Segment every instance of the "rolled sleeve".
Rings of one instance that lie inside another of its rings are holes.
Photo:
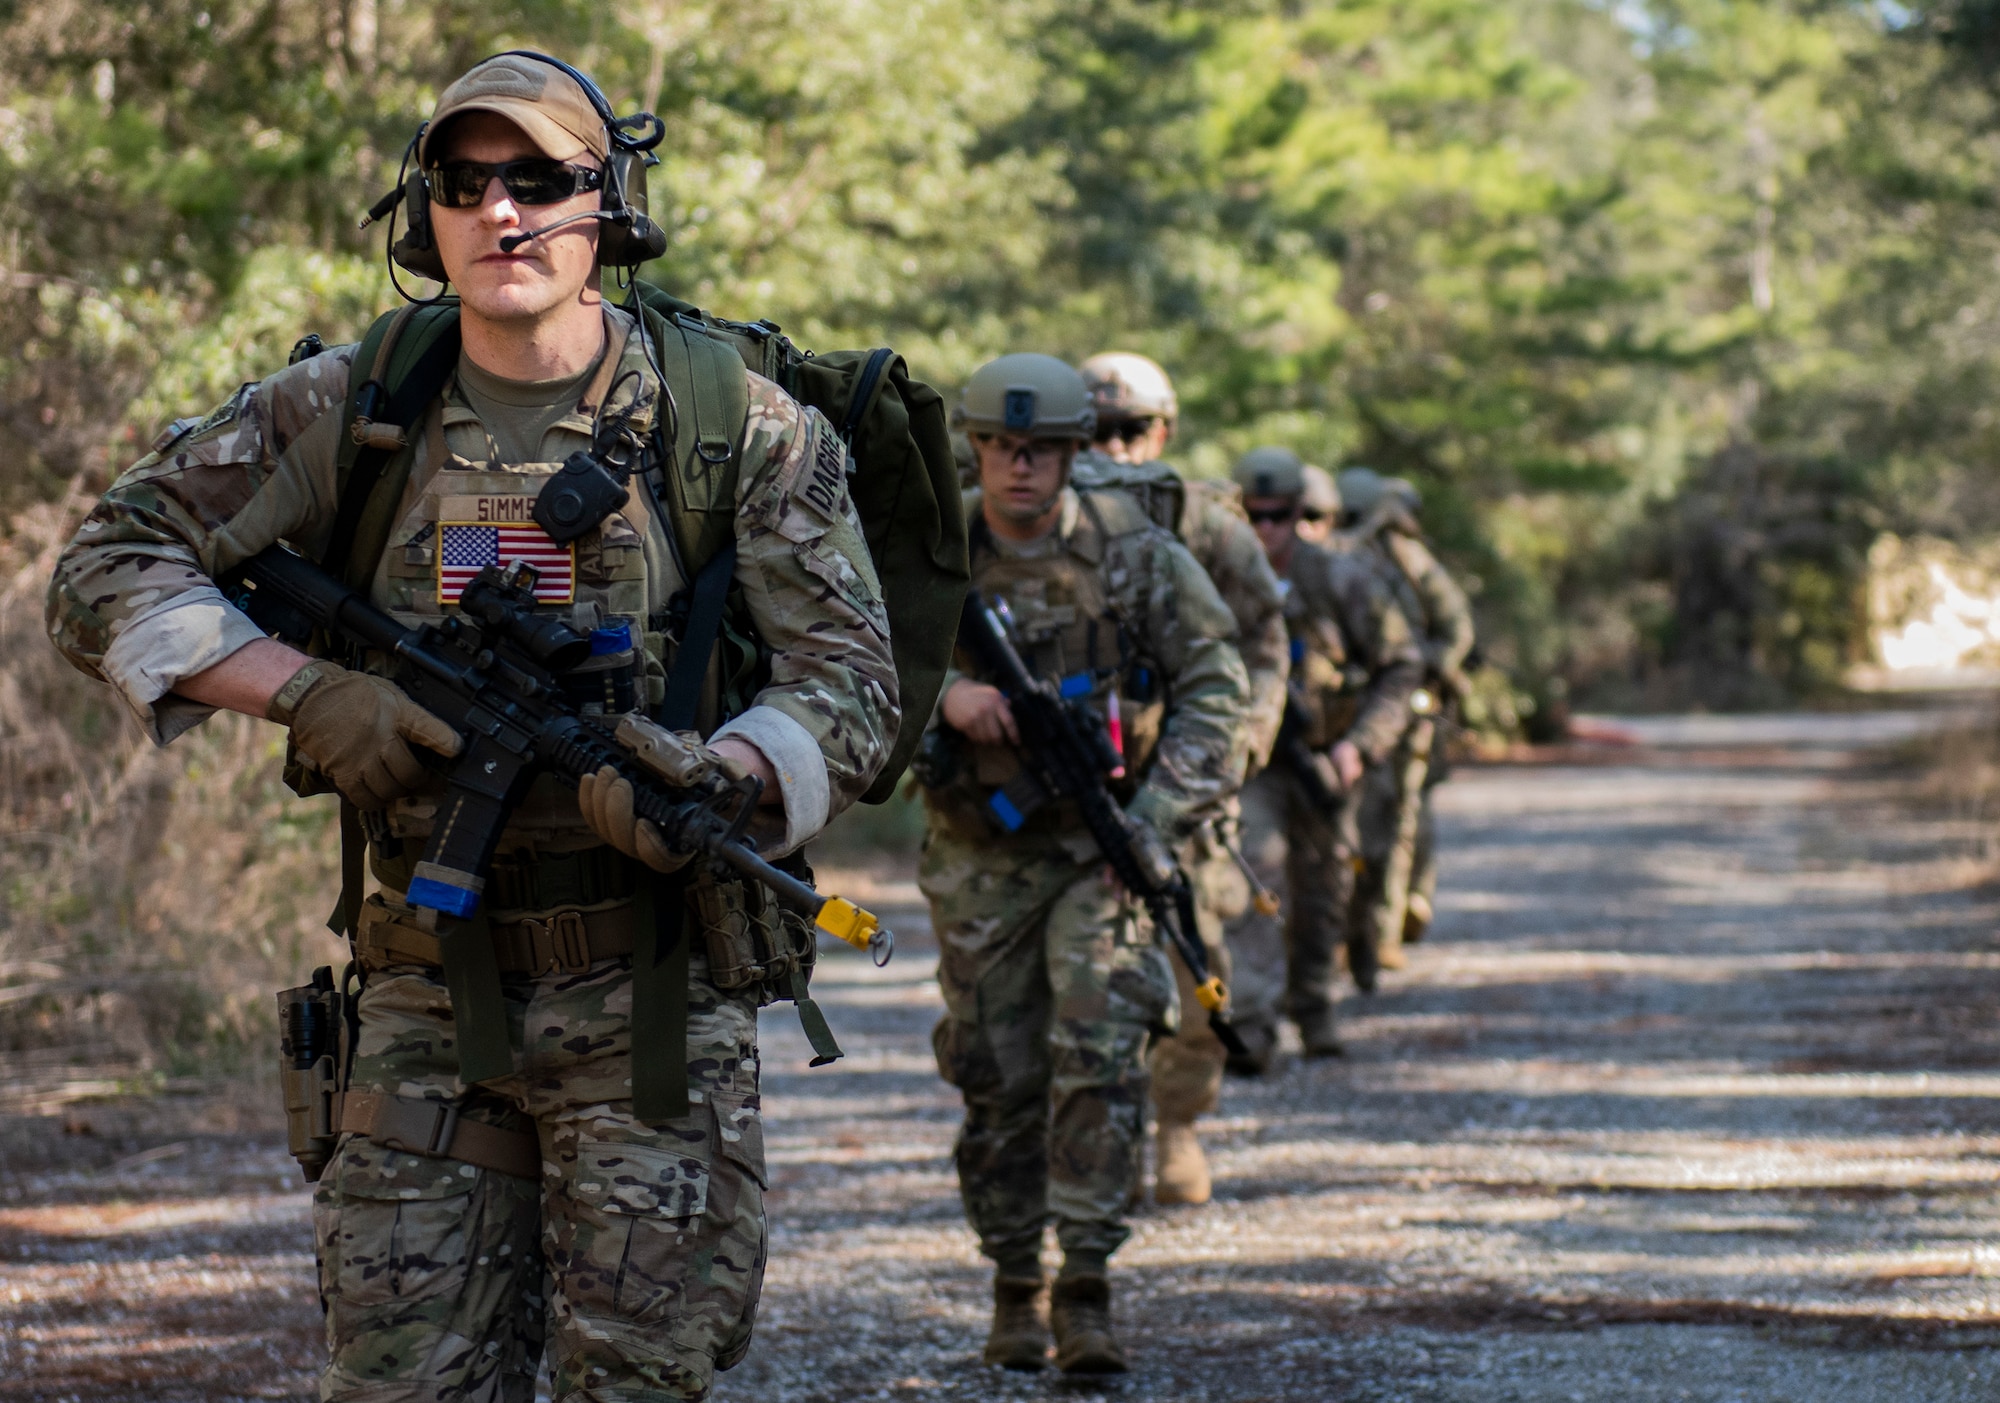
[[[103,657],[102,671],[156,743],[163,745],[202,722],[215,709],[175,695],[174,688],[186,678],[209,669],[266,634],[210,584],[177,594],[152,611],[144,612],[118,630]]]
[[[783,799],[786,832],[778,855],[792,852],[816,835],[827,823],[831,799],[831,788],[826,760],[818,742],[795,718],[772,706],[754,706],[718,729],[709,739],[710,746],[726,737],[736,737],[756,747],[768,759],[777,775]]]

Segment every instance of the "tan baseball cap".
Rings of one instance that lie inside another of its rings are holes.
[[[440,96],[419,149],[419,164],[428,164],[428,144],[449,119],[473,111],[491,112],[513,122],[550,158],[568,161],[588,150],[602,160],[608,156],[608,138],[604,122],[582,85],[570,74],[548,62],[516,54],[504,54],[483,61],[450,85]]]

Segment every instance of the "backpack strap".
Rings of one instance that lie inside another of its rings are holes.
[[[376,319],[356,350],[351,375],[365,373],[365,379],[347,396],[337,466],[337,508],[334,525],[319,564],[353,588],[366,589],[384,550],[415,458],[407,430],[443,388],[458,360],[460,343],[456,304],[411,304]],[[328,925],[338,935],[353,936],[362,902],[365,840],[358,811],[341,798],[341,892]]]
[[[383,553],[415,459],[409,429],[444,388],[459,360],[460,336],[456,302],[412,304],[377,319],[359,345],[354,360],[355,374],[366,366],[366,378],[348,395],[337,470],[338,509],[333,530],[318,563],[352,588],[365,589]]]
[[[741,467],[739,448],[747,421],[749,400],[745,367],[737,352],[706,332],[699,322],[678,314],[669,320],[645,308],[649,330],[660,347],[670,397],[680,391],[669,415],[660,416],[662,456],[670,468],[665,474],[672,524],[681,546],[684,568],[693,576],[735,538],[737,490]]]

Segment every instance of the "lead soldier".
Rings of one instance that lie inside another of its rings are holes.
[[[343,414],[356,378],[386,373],[345,346],[309,357],[252,385],[128,470],[102,498],[61,558],[48,598],[50,635],[76,666],[109,682],[161,744],[224,707],[284,724],[305,770],[367,818],[375,890],[350,933],[363,975],[339,1149],[318,1180],[313,1214],[330,1360],[320,1390],[325,1400],[531,1399],[548,1323],[556,1399],[698,1399],[747,1350],[767,1251],[756,1010],[772,991],[755,982],[723,988],[710,962],[742,924],[713,917],[761,909],[756,892],[693,867],[659,880],[684,863],[632,809],[632,785],[605,768],[576,795],[539,780],[507,829],[485,890],[499,994],[455,1007],[436,925],[404,899],[441,792],[420,751],[454,752],[460,738],[391,683],[387,656],[310,657],[264,635],[218,590],[214,579],[278,540],[318,557],[341,530]],[[414,227],[398,259],[451,281],[462,351],[402,450],[411,475],[388,517],[379,563],[357,570],[371,600],[407,623],[448,617],[478,555],[529,555],[543,566],[536,599],[603,645],[587,683],[627,706],[656,706],[677,653],[668,626],[684,590],[679,514],[649,490],[567,547],[522,524],[538,490],[610,415],[639,443],[664,446],[641,467],[649,487],[688,469],[694,430],[658,423],[666,390],[685,408],[699,392],[657,372],[634,317],[602,300],[600,262],[636,263],[660,250],[595,217],[632,128],[578,72],[542,55],[507,54],[482,62],[445,90],[417,143]],[[878,581],[841,476],[842,449],[826,421],[752,373],[743,427],[722,441],[735,460],[733,607],[754,639],[753,681],[725,692],[718,668],[702,683],[694,754],[704,767],[762,781],[767,852],[791,853],[859,795],[883,763],[898,721],[897,684]],[[657,1120],[635,1113],[634,1078],[677,1050],[634,1035],[639,1022],[669,1027],[684,1008],[686,1113]],[[685,978],[659,1005],[635,1001],[634,949],[656,948],[640,913],[655,907],[688,928],[660,957]],[[469,1084],[460,1059],[478,1024],[513,1068]],[[831,494],[803,489],[831,462]]]

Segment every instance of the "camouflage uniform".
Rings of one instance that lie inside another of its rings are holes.
[[[1079,454],[1071,480],[1085,488],[1125,487],[1136,494],[1157,522],[1176,530],[1235,618],[1238,648],[1251,689],[1244,724],[1248,750],[1246,774],[1253,774],[1264,765],[1283,714],[1289,654],[1280,585],[1241,509],[1241,492],[1230,483],[1186,482],[1165,462],[1125,466],[1094,450]],[[1195,891],[1197,920],[1212,972],[1228,983],[1232,975],[1225,925],[1249,911],[1252,891],[1227,846],[1239,842],[1239,802],[1233,793],[1217,804],[1179,854]],[[1190,1122],[1218,1105],[1226,1054],[1205,1018],[1189,1017],[1176,1034],[1158,1041],[1150,1058],[1154,1106],[1162,1120]],[[1197,1008],[1192,977],[1178,956],[1172,958],[1183,1008]]]
[[[1243,791],[1244,851],[1260,879],[1282,895],[1284,922],[1253,912],[1236,921],[1228,936],[1237,958],[1236,1021],[1251,1041],[1273,1036],[1280,1007],[1304,1029],[1323,1029],[1330,1042],[1336,958],[1356,903],[1357,806],[1351,797],[1332,817],[1314,808],[1299,777],[1276,760]],[[1370,769],[1386,763],[1408,725],[1410,697],[1422,678],[1422,657],[1412,627],[1378,574],[1352,553],[1322,549],[1302,541],[1295,543],[1286,574],[1285,618],[1291,635],[1292,683],[1308,709],[1307,745],[1322,753],[1344,738],[1354,743]]]
[[[1401,503],[1389,498],[1357,528],[1357,544],[1374,558],[1402,609],[1418,627],[1426,664],[1425,713],[1415,716],[1395,756],[1370,772],[1362,809],[1361,828],[1364,860],[1380,877],[1366,916],[1381,959],[1391,967],[1402,964],[1400,949],[1407,928],[1428,925],[1436,881],[1432,791],[1446,776],[1444,740],[1454,701],[1464,687],[1463,665],[1474,644],[1474,623],[1468,598],[1423,542],[1416,523]]]
[[[1052,1217],[1069,1265],[1101,1273],[1103,1260],[1130,1235],[1123,1218],[1136,1185],[1144,1113],[1147,1039],[1178,1027],[1180,1012],[1169,962],[1135,901],[1109,880],[1088,830],[1066,804],[1042,810],[1015,834],[1002,834],[985,818],[985,798],[1020,768],[1012,748],[976,746],[944,727],[933,748],[952,756],[926,791],[927,826],[919,875],[941,946],[940,982],[948,1011],[933,1035],[940,1072],[963,1093],[967,1115],[955,1153],[967,1216],[1003,1276],[1037,1276],[1043,1230]],[[1231,616],[1183,545],[1149,521],[1130,496],[1064,490],[1056,530],[1031,546],[1005,546],[974,521],[973,585],[1010,603],[1032,667],[1047,676],[1093,672],[1096,706],[1116,684],[1124,700],[1128,809],[1171,840],[1241,780],[1246,686]]]
[[[395,802],[370,853],[381,889],[365,919],[360,1045],[350,1091],[457,1104],[466,1120],[532,1130],[540,1143],[540,1182],[445,1158],[395,1152],[351,1134],[319,1185],[315,1211],[331,1362],[324,1398],[530,1398],[546,1312],[554,1324],[557,1398],[706,1398],[713,1369],[733,1363],[747,1344],[765,1252],[755,1033],[762,988],[716,989],[699,939],[690,949],[689,1115],[657,1125],[637,1122],[631,1112],[631,958],[620,955],[504,981],[517,1072],[470,1089],[459,1083],[448,992],[434,960],[367,951],[371,932],[393,925],[439,798],[434,789]],[[280,538],[315,553],[332,532],[338,445],[354,348],[343,346],[247,386],[199,426],[164,441],[113,485],[60,559],[48,600],[50,636],[78,668],[112,683],[153,737],[163,743],[209,714],[171,689],[261,635],[210,581]],[[721,731],[755,743],[778,771],[785,817],[768,850],[789,853],[860,795],[882,764],[898,722],[896,681],[878,583],[841,472],[845,454],[828,423],[752,374],[738,488],[736,585],[768,660],[768,681]],[[451,386],[412,430],[416,464],[369,594],[407,623],[445,615],[440,548],[445,524],[523,521],[540,482],[590,439],[594,407],[611,395],[646,433],[660,392],[628,315],[606,308],[609,349],[575,407],[544,434],[538,463],[502,463],[460,390]],[[641,873],[594,837],[569,791],[545,778],[535,784],[500,843],[509,883],[487,888],[495,929],[629,913]],[[614,661],[654,706],[670,659],[667,604],[685,587],[667,531],[636,490],[631,503],[574,546],[570,597],[550,601],[583,626],[628,620],[639,650]],[[725,706],[713,675],[701,708],[706,732]]]

